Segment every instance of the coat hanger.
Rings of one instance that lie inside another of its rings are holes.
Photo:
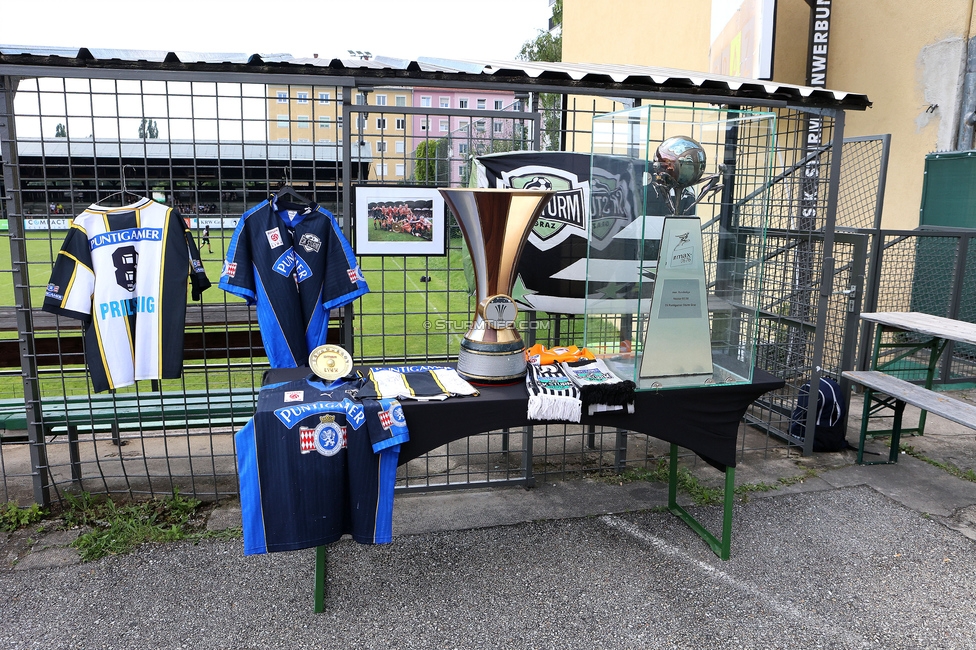
[[[291,185],[286,171],[283,176],[281,184],[277,190],[272,193],[272,197],[276,205],[282,208],[292,210],[304,210],[314,203],[297,192]]]
[[[126,173],[126,168],[131,168],[133,172],[136,172],[135,166],[130,165],[124,165],[122,169],[121,179],[122,191],[112,193],[95,202],[99,205],[105,205],[107,201],[108,201],[114,197],[123,197],[120,201],[120,205],[125,205],[124,199],[125,195],[130,195],[134,197],[138,200],[144,198],[142,195],[128,190],[127,188]]]

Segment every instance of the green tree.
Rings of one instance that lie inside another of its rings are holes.
[[[418,183],[434,185],[442,182],[446,183],[449,179],[448,174],[449,167],[448,154],[448,143],[446,139],[426,140],[420,143],[414,153],[415,161],[414,178]]]
[[[158,130],[158,126],[155,120],[143,118],[138,129],[138,137],[142,139],[157,139],[159,134]]]
[[[62,138],[67,137],[67,132],[65,124],[60,123],[56,125],[55,133],[55,137]]]
[[[525,42],[517,58],[527,61],[558,62],[562,60],[562,28],[563,0],[556,0],[553,6],[551,24],[551,29],[547,31],[539,30],[539,34],[535,39]],[[561,125],[561,115],[560,94],[542,93],[539,96],[539,106],[543,115],[543,150],[558,150]]]

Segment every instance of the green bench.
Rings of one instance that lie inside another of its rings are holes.
[[[41,400],[41,423],[44,437],[66,434],[69,442],[69,454],[73,479],[80,476],[81,464],[77,438],[82,433],[111,432],[114,445],[123,445],[122,433],[126,431],[153,431],[214,426],[242,426],[255,412],[259,387],[204,391],[170,392],[150,392],[49,397]],[[5,441],[27,441],[27,413],[23,400],[3,400],[0,404],[0,437]]]

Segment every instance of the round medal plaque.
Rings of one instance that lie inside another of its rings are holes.
[[[309,366],[315,374],[323,379],[331,381],[347,375],[352,371],[352,359],[348,352],[339,346],[331,344],[325,344],[315,348],[309,355]]]

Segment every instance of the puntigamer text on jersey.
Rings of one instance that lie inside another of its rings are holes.
[[[163,231],[159,228],[133,228],[129,229],[96,234],[89,239],[89,243],[92,250],[104,246],[128,242],[133,242],[146,240],[153,241],[162,241]]]

